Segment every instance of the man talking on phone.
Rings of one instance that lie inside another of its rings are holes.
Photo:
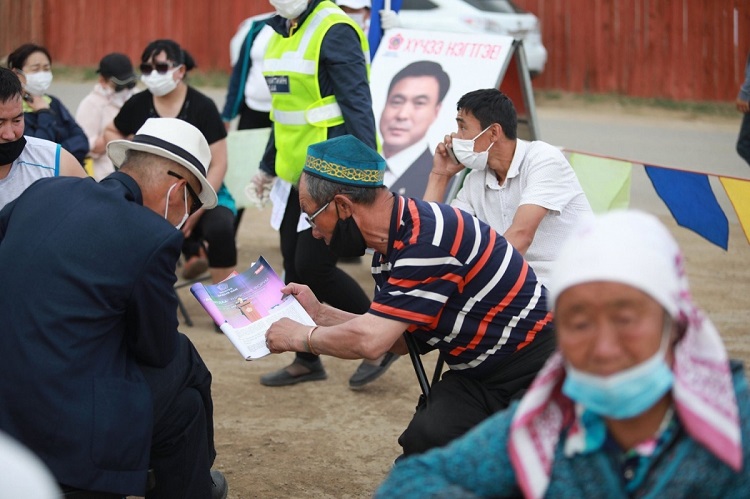
[[[451,205],[472,214],[492,227],[523,255],[534,270],[540,282],[546,284],[560,245],[574,226],[593,215],[590,205],[570,164],[556,147],[541,141],[525,141],[517,138],[517,115],[512,101],[498,89],[483,89],[470,92],[461,97],[457,104],[457,132],[446,136],[443,143],[438,144],[424,197],[424,201],[443,201],[450,179],[465,168],[471,169]]]

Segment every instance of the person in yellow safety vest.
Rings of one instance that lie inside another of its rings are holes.
[[[252,180],[260,200],[271,198],[273,202],[272,226],[279,231],[285,281],[307,284],[321,300],[352,314],[363,314],[369,309],[370,300],[355,280],[336,266],[337,258],[347,256],[346,252],[335,254],[329,249],[324,240],[313,238],[314,220],[310,223],[301,212],[296,184],[304,166],[309,145],[347,134],[353,135],[373,149],[377,149],[375,125],[369,82],[369,49],[366,37],[357,24],[330,0],[269,0],[278,13],[267,22],[275,31],[268,43],[263,72],[272,97],[271,118],[274,122],[271,135],[258,172]],[[318,356],[305,352],[297,354],[293,363],[284,368],[261,377],[261,384],[268,386],[283,386],[301,382],[326,379],[327,374]],[[390,355],[374,362],[362,362],[349,386],[358,387],[374,379],[384,372],[396,356]],[[333,202],[324,209],[338,209]]]

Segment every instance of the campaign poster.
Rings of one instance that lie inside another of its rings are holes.
[[[508,36],[484,34],[456,33],[392,28],[385,34],[371,65],[371,90],[378,137],[387,165],[384,183],[393,191],[406,196],[421,198],[425,191],[435,148],[445,135],[456,131],[456,103],[461,96],[473,90],[485,88],[497,88],[511,57],[514,39]]]

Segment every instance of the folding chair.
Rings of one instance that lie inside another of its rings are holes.
[[[187,310],[178,292],[180,288],[188,287],[197,282],[201,282],[210,279],[210,273],[207,271],[197,277],[190,279],[184,279],[179,271],[182,266],[182,255],[177,265],[178,278],[174,286],[175,293],[178,303],[178,308],[184,319],[186,325],[192,328],[193,323]]]
[[[428,396],[432,385],[439,381],[444,365],[444,360],[442,352],[440,352],[436,363],[431,383],[427,380],[427,376],[421,360],[421,355],[415,339],[410,333],[404,331],[403,335],[405,339],[411,360],[424,397]]]

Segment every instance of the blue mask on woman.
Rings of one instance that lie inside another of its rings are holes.
[[[628,419],[643,413],[657,403],[672,387],[674,377],[672,372],[665,362],[665,356],[669,335],[665,330],[665,339],[660,348],[652,357],[637,365],[620,372],[607,376],[598,376],[582,372],[566,364],[566,376],[562,389],[563,393],[571,399],[593,412],[602,416],[614,419]]]

